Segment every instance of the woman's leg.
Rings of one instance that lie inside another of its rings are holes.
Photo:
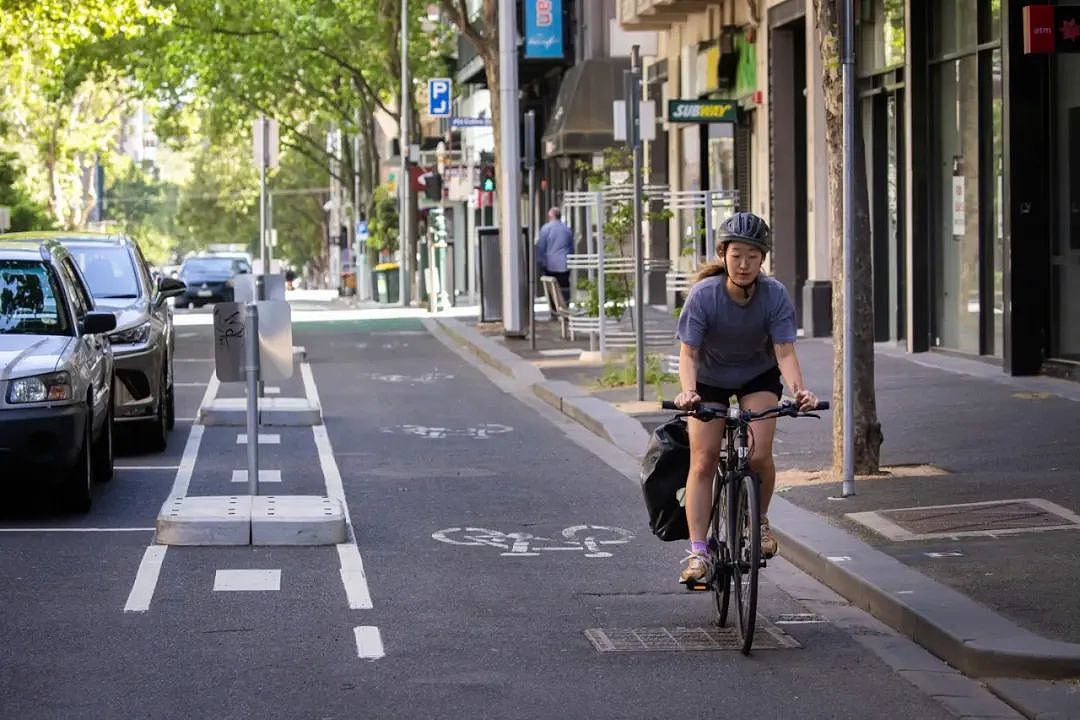
[[[689,433],[691,460],[685,495],[685,503],[691,541],[704,541],[707,535],[712,505],[712,483],[722,447],[724,432],[724,423],[720,420],[705,422],[689,418]]]
[[[773,455],[773,441],[776,424],[776,418],[756,421],[751,424],[752,440],[752,454],[749,465],[759,478],[761,491],[760,504],[762,517],[766,516],[774,490],[776,473]],[[740,398],[740,409],[758,412],[776,406],[779,400],[778,396],[771,392],[764,391],[751,393]]]

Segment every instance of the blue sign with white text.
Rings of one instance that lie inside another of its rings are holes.
[[[525,59],[560,59],[564,57],[562,10],[562,0],[525,0]]]
[[[432,117],[448,117],[451,115],[452,85],[451,80],[447,78],[428,79],[428,114]]]

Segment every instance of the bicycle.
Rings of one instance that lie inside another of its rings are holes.
[[[752,646],[756,619],[759,570],[767,565],[761,554],[761,524],[759,479],[749,468],[751,422],[772,417],[820,417],[813,412],[829,409],[829,402],[819,402],[811,411],[803,412],[794,403],[786,402],[759,412],[751,412],[737,407],[703,403],[693,410],[679,410],[672,401],[663,401],[662,409],[679,411],[677,417],[692,417],[706,422],[722,418],[725,422],[725,435],[719,463],[713,480],[713,503],[709,521],[708,544],[712,573],[709,583],[687,584],[687,590],[713,592],[720,627],[726,627],[732,586],[735,592],[739,619],[738,630],[742,654],[748,655]]]

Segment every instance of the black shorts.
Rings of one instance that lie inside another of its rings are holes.
[[[704,402],[728,404],[731,395],[736,395],[740,401],[746,395],[758,392],[769,392],[775,395],[778,401],[782,394],[783,387],[781,379],[781,374],[778,367],[775,367],[751,379],[738,388],[721,388],[703,383],[699,381],[695,390]]]

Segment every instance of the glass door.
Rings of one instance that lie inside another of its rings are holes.
[[[1057,176],[1058,208],[1052,258],[1052,289],[1053,311],[1051,346],[1051,355],[1056,358],[1080,362],[1080,85],[1075,81],[1080,69],[1080,55],[1058,55],[1056,59],[1057,93],[1057,144],[1060,149]]]

